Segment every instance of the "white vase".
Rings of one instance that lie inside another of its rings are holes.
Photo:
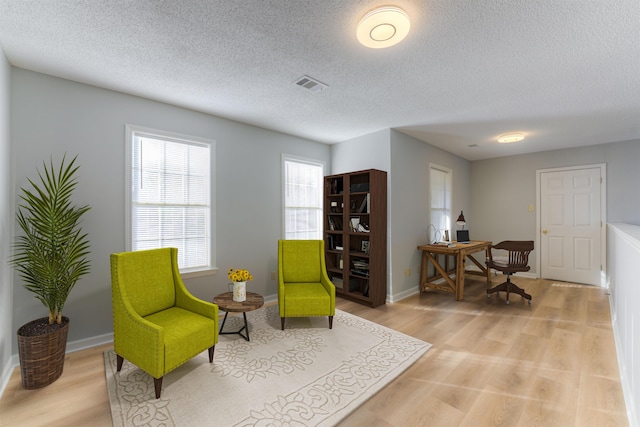
[[[246,300],[246,281],[243,281],[239,282],[234,282],[233,285],[233,301],[240,302],[242,302]]]

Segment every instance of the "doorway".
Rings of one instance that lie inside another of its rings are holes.
[[[537,260],[540,278],[601,286],[604,286],[604,272],[606,268],[605,232],[606,228],[606,164],[600,164],[561,168],[537,170],[537,194],[538,206],[536,247],[540,248]]]

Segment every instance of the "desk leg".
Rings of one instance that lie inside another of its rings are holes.
[[[462,300],[464,297],[465,263],[465,259],[466,255],[461,251],[457,254],[456,267],[456,275],[455,279],[456,283],[456,293],[455,291],[457,301]]]
[[[422,251],[422,257],[421,268],[420,279],[419,288],[421,293],[425,291],[426,289],[426,284],[428,263],[427,256],[425,251]]]
[[[485,263],[487,283],[487,284],[491,285],[490,269],[487,265],[486,267],[486,261]],[[485,249],[485,260],[489,259],[490,255],[490,246],[487,246]]]
[[[441,277],[443,278],[450,288],[452,292],[457,293],[457,287],[456,282],[449,277],[449,272],[444,270],[442,266],[439,263],[437,258],[438,254],[433,254],[426,252],[427,259],[431,262],[435,269],[436,274],[440,273]]]

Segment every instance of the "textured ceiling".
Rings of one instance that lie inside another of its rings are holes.
[[[391,127],[470,160],[568,147],[640,139],[640,0],[403,0],[389,1],[303,0],[186,0],[176,1],[126,0],[0,0],[0,42],[11,65],[165,102],[326,143],[335,143]],[[411,32],[402,43],[387,49],[367,49],[356,43],[355,30],[358,20],[373,7],[391,3],[405,9],[411,18]],[[293,81],[305,74],[329,85],[326,90],[314,93],[296,86]],[[498,134],[518,130],[528,135],[524,142],[508,145],[496,143]]]

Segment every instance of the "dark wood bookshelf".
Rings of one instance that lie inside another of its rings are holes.
[[[356,172],[326,176],[324,180],[324,224],[325,256],[328,274],[335,286],[337,295],[373,307],[386,303],[387,286],[387,172],[370,169]]]

